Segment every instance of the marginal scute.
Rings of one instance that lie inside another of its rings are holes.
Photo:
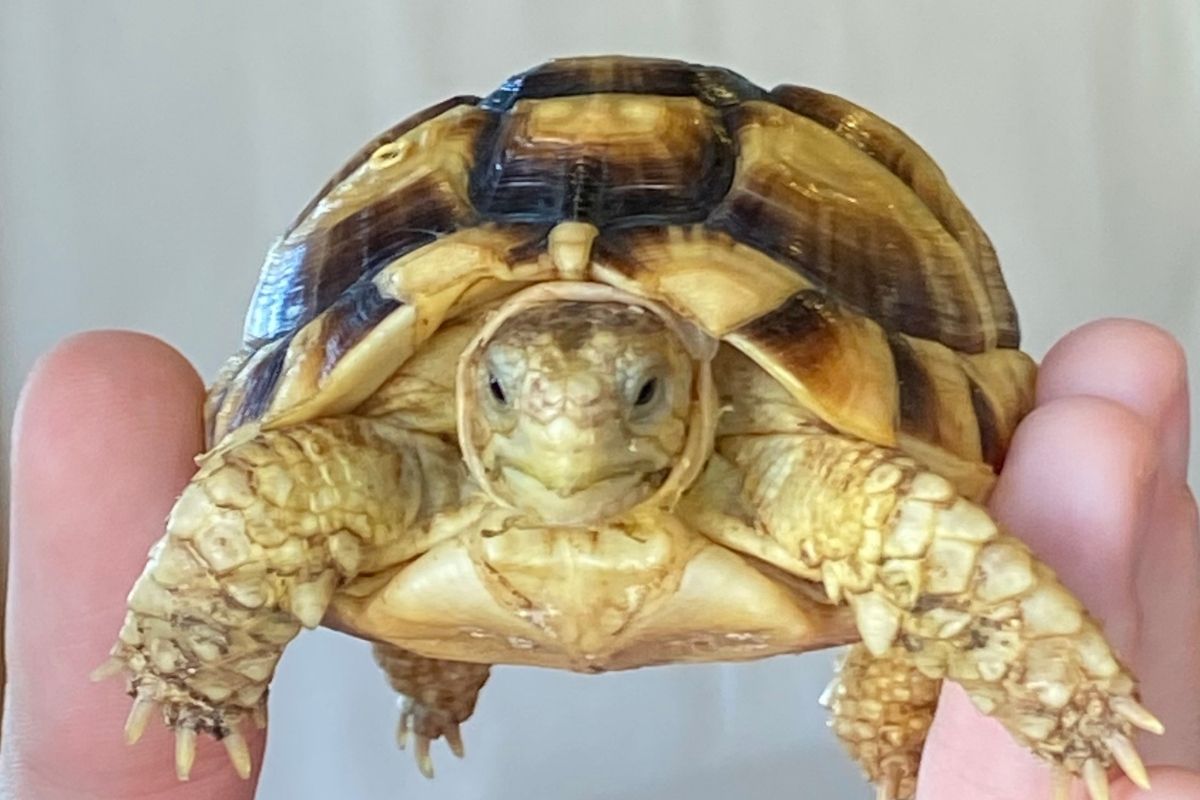
[[[895,363],[899,382],[900,429],[904,433],[935,445],[960,458],[973,462],[980,462],[982,454],[978,424],[972,403],[970,383],[958,354],[937,342],[894,334],[889,340]]]
[[[778,308],[730,333],[726,339],[761,365],[807,407],[835,427],[881,445],[895,445],[899,386],[885,332],[872,320],[849,311],[816,290],[801,291]]]
[[[1002,466],[1010,441],[1018,423],[1033,409],[1036,365],[1027,354],[1013,348],[999,348],[976,354],[958,354],[962,368],[969,381],[971,402],[978,425],[982,460],[997,470]]]
[[[542,227],[517,225],[512,227],[486,226],[450,234],[396,260],[361,287],[364,301],[353,301],[353,294],[343,295],[355,304],[345,314],[329,313],[313,321],[294,337],[284,368],[288,378],[274,398],[273,406],[264,415],[264,425],[273,428],[321,416],[349,411],[369,397],[439,328],[453,307],[469,289],[487,279],[503,281],[546,279],[553,275],[553,266],[539,259],[524,265],[513,263],[531,239],[541,241],[546,234]],[[339,355],[331,360],[331,351]]]

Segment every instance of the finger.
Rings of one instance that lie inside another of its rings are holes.
[[[1148,760],[1200,769],[1200,590],[1200,549],[1195,504],[1186,483],[1189,436],[1189,410],[1186,360],[1181,345],[1165,331],[1144,322],[1116,319],[1090,323],[1065,336],[1046,356],[1039,379],[1038,394],[1042,401],[1073,395],[1093,395],[1116,400],[1139,415],[1155,433],[1159,457],[1158,478],[1138,535],[1137,604],[1143,618],[1135,667],[1140,678],[1145,703],[1157,712],[1168,730],[1165,737],[1147,737],[1140,745]]]
[[[1041,559],[1055,568],[1063,580],[1105,624],[1106,634],[1121,653],[1127,653],[1138,632],[1132,586],[1142,509],[1152,485],[1157,446],[1153,432],[1137,415],[1117,403],[1097,398],[1070,397],[1052,401],[1035,411],[1020,425],[992,500],[992,512],[1010,530],[1026,541]],[[1049,770],[1013,740],[997,723],[980,715],[956,686],[947,686],[929,740],[919,782],[922,798],[1052,796]]]
[[[1152,790],[1145,790],[1135,787],[1126,779],[1115,782],[1112,788],[1112,800],[1195,800],[1200,797],[1200,772],[1169,767],[1150,769]]]
[[[1039,373],[1037,388],[1038,405],[1067,396],[1094,395],[1119,402],[1140,415],[1156,432],[1165,473],[1181,484],[1186,480],[1189,443],[1189,412],[1186,357],[1180,343],[1162,329],[1141,321],[1124,319],[1107,319],[1087,324],[1068,334],[1047,353]]]
[[[1134,579],[1144,515],[1154,490],[1157,456],[1155,434],[1141,418],[1120,404],[1096,397],[1064,397],[1037,408],[1018,429],[1011,452],[991,499],[991,507],[1003,523],[1032,548],[1103,623],[1106,635],[1122,656],[1133,658],[1137,621]]]
[[[238,779],[218,746],[203,744],[191,784],[177,784],[173,771],[173,739],[164,725],[152,724],[137,747],[125,746],[121,731],[131,703],[118,679],[93,685],[86,676],[105,658],[123,618],[126,594],[145,563],[148,548],[161,534],[167,511],[195,468],[191,458],[202,446],[201,419],[202,385],[189,364],[171,348],[152,338],[132,333],[106,332],[81,335],[62,344],[34,369],[20,400],[14,432],[11,570],[8,601],[9,705],[3,740],[3,769],[16,797],[152,797],[164,800],[252,797],[252,784]],[[257,754],[262,748],[261,735],[251,740]]]

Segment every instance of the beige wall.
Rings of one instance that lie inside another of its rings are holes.
[[[1130,315],[1160,323],[1200,354],[1200,148],[1200,5],[1193,1],[1142,3],[1108,2],[904,3],[639,0],[443,2],[46,2],[7,0],[0,4],[0,419],[8,418],[19,382],[38,353],[73,331],[107,325],[148,330],[174,343],[208,375],[237,344],[240,318],[266,244],[344,157],[378,130],[424,105],[458,92],[486,92],[508,74],[554,55],[619,51],[670,55],[732,66],[760,83],[800,82],[844,94],[898,122],[933,153],[995,241],[1023,318],[1028,349],[1037,356],[1072,326],[1102,315]],[[430,787],[391,745],[392,701],[362,645],[320,632],[302,638],[285,659],[273,704],[273,733],[262,797],[442,798],[736,796],[868,797],[826,732],[814,700],[829,670],[827,653],[745,666],[650,670],[602,679],[501,669],[467,730],[469,759],[459,764],[440,751],[441,777]]]

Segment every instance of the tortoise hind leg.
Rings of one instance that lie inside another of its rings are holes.
[[[873,656],[861,643],[850,648],[823,700],[832,713],[831,726],[852,756],[878,788],[878,800],[911,800],[915,795],[917,773],[924,743],[936,709],[941,682],[923,675],[903,648],[893,647],[880,657]]]
[[[406,749],[410,735],[415,735],[414,753],[419,769],[428,778],[433,778],[433,765],[429,750],[432,742],[444,737],[453,754],[461,758],[464,754],[459,725],[473,714],[478,695],[489,675],[490,665],[426,658],[390,644],[376,643],[374,647],[375,658],[386,674],[390,684],[401,696],[401,711],[397,729],[397,742],[401,749]]]

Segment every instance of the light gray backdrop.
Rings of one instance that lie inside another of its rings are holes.
[[[241,316],[266,245],[340,162],[370,136],[418,108],[459,92],[485,93],[507,75],[557,54],[621,52],[668,55],[727,65],[766,85],[788,81],[840,92],[898,123],[930,150],[994,239],[1022,315],[1028,351],[1037,356],[1072,326],[1103,315],[1134,315],[1163,325],[1200,354],[1200,225],[1200,3],[1012,2],[829,3],[743,0],[540,2],[262,2],[257,4],[2,0],[0,21],[0,419],[8,420],[19,383],[38,353],[74,330],[110,326],[148,330],[172,342],[208,376],[237,344]],[[815,698],[827,678],[830,654],[783,658],[748,666],[668,668],[598,678],[499,668],[466,732],[468,760],[457,763],[438,745],[439,779],[428,784],[392,745],[393,703],[363,644],[320,631],[303,636],[283,660],[272,701],[272,732],[262,798],[692,798],[869,797],[826,730]]]

